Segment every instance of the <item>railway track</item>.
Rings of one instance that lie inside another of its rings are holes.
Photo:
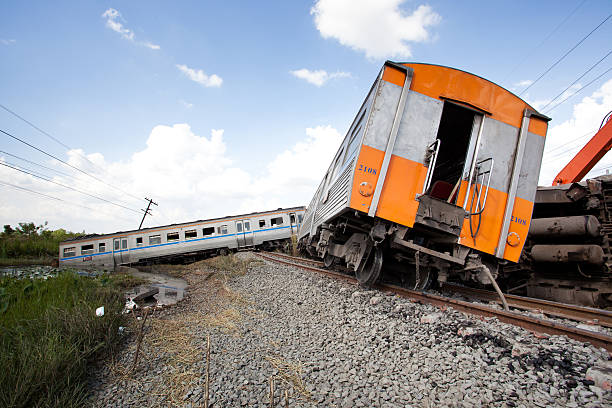
[[[549,316],[562,318],[589,323],[593,322],[605,327],[612,328],[612,312],[604,310],[562,303],[527,297],[505,294],[506,300],[509,306],[517,309],[535,312],[540,312]],[[442,290],[460,294],[483,301],[495,302],[501,304],[498,296],[495,292],[448,283],[443,283]]]
[[[415,291],[388,284],[379,284],[374,288],[424,303],[431,304],[440,307],[452,307],[457,310],[470,314],[488,317],[495,317],[502,322],[522,327],[533,332],[555,335],[563,335],[582,342],[587,342],[612,352],[612,337],[601,333],[572,327],[548,320],[538,318],[511,311],[500,310],[484,305],[423,292]],[[609,324],[610,313],[605,311],[528,298],[513,296],[512,305],[508,299],[510,306],[522,309],[541,311],[552,316],[582,321],[587,320],[596,320],[601,323]],[[357,285],[357,281],[354,277],[334,271],[322,268],[323,262],[296,257],[283,254],[262,252],[257,254],[264,259],[316,272]],[[487,291],[481,291],[480,295],[484,297]]]

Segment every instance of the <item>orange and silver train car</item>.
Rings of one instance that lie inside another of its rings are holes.
[[[387,60],[372,86],[307,209],[298,237],[301,248],[323,259],[327,265],[343,263],[354,272],[361,283],[371,285],[380,278],[383,264],[389,266],[384,270],[398,275],[407,286],[419,289],[425,288],[435,275],[440,282],[448,279],[471,280],[487,284],[500,275],[500,264],[518,261],[529,229],[549,118],[539,113],[511,92],[481,77],[454,68],[420,63],[394,63]]]

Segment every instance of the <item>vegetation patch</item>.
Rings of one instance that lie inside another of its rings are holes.
[[[0,234],[0,266],[13,265],[51,264],[53,260],[58,258],[59,250],[59,243],[63,241],[84,235],[84,233],[75,233],[69,232],[63,229],[53,230],[47,230],[46,224],[37,226],[33,222],[27,223],[19,223],[19,227],[13,228],[9,225],[4,225],[4,229]]]
[[[127,278],[104,275],[95,278],[80,276],[72,272],[66,271],[51,279],[28,279],[0,278],[0,378],[0,407],[69,407],[82,406],[86,397],[85,374],[87,363],[104,352],[112,352],[119,336],[118,329],[123,323],[122,311],[124,304],[123,288],[128,284]],[[104,316],[96,316],[96,309],[104,305]]]

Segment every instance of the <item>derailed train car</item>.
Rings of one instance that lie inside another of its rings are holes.
[[[304,206],[240,215],[116,233],[112,234],[87,236],[62,242],[59,246],[59,261],[61,265],[98,266],[109,266],[195,260],[218,254],[226,254],[235,250],[256,248],[271,249],[282,246],[288,242],[298,231],[304,216]]]
[[[380,278],[383,264],[388,266],[385,270],[398,275],[407,286],[419,289],[427,287],[435,275],[440,282],[451,278],[489,284],[501,274],[499,264],[518,261],[529,229],[546,134],[549,119],[507,90],[481,77],[449,67],[416,63],[395,63],[387,61],[377,77],[307,209],[298,237],[301,248],[323,259],[327,265],[342,263],[355,273],[361,283],[371,285]]]

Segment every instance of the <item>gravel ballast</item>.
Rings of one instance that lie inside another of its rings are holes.
[[[589,367],[609,365],[607,351],[560,336],[537,336],[523,329],[502,323],[494,319],[482,319],[449,309],[443,310],[379,292],[371,291],[300,269],[268,262],[257,262],[242,276],[209,279],[208,272],[186,276],[190,286],[187,299],[168,311],[152,316],[151,330],[144,335],[153,339],[169,325],[181,327],[181,339],[174,349],[166,343],[151,341],[142,349],[141,364],[131,375],[105,366],[93,374],[91,404],[95,406],[204,406],[206,336],[211,335],[210,377],[210,404],[215,407],[270,406],[270,380],[274,378],[276,406],[285,406],[285,395],[289,393],[289,406],[335,406],[339,407],[412,406],[587,407],[612,406],[612,393],[603,390],[585,377]],[[134,345],[130,344],[118,358],[117,365],[127,367],[133,358]],[[255,257],[249,253],[241,253],[240,257]],[[181,354],[189,355],[181,362]]]

